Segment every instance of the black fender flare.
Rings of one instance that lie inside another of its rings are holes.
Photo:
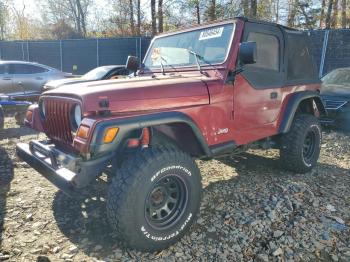
[[[287,103],[288,103],[284,111],[282,120],[279,127],[279,133],[286,133],[289,131],[293,121],[294,117],[299,106],[301,102],[307,99],[313,99],[321,116],[323,116],[327,115],[327,113],[322,99],[320,96],[319,92],[315,91],[302,91],[294,94],[293,94],[291,98],[290,97]]]
[[[138,130],[146,127],[150,127],[165,124],[179,123],[183,123],[189,126],[193,132],[200,146],[203,153],[201,157],[208,158],[212,158],[212,153],[203,135],[199,128],[196,124],[191,117],[181,112],[173,111],[168,112],[164,112],[138,116],[114,119],[100,122],[95,126],[93,137],[90,144],[90,152],[95,155],[104,154],[110,152],[117,152],[121,144],[130,132],[134,130]],[[109,144],[102,143],[105,130],[110,127],[118,127],[119,131],[116,137],[113,142]]]

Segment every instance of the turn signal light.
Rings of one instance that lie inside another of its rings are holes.
[[[27,111],[26,114],[26,119],[28,122],[32,122],[33,112],[34,111]]]
[[[87,139],[89,134],[89,130],[90,128],[86,126],[82,125],[81,125],[78,130],[77,133],[77,137],[84,139]]]
[[[117,134],[119,130],[119,128],[117,127],[114,127],[107,129],[105,133],[103,141],[107,144],[107,143],[111,143],[113,141]]]

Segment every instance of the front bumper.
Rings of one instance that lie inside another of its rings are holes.
[[[16,148],[18,156],[66,194],[74,197],[77,193],[77,189],[85,187],[92,181],[98,177],[101,173],[109,164],[113,155],[108,155],[90,160],[85,160],[75,155],[65,153],[59,150],[54,145],[44,142],[36,141],[32,141],[28,144],[24,143],[18,143]]]

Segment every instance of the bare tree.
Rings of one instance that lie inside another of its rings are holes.
[[[342,28],[346,28],[347,26],[347,15],[346,10],[347,12],[346,7],[347,9],[346,0],[342,0],[341,5],[341,20]]]
[[[250,17],[256,18],[257,16],[257,0],[250,0],[250,6],[251,4],[250,9]]]
[[[152,35],[156,35],[157,31],[156,18],[156,2],[155,0],[151,0],[151,12],[152,28]]]
[[[333,15],[331,21],[331,26],[332,28],[336,28],[338,24],[338,0],[334,0],[333,7]]]
[[[0,2],[0,40],[4,40],[5,38],[5,30],[7,25],[8,17],[8,7],[4,4],[6,3]]]
[[[130,22],[131,34],[134,35],[135,35],[135,31],[134,16],[134,11],[133,0],[129,0],[129,6]]]
[[[53,24],[57,23],[63,20],[67,23],[71,24],[77,32],[81,37],[85,37],[87,33],[87,19],[86,19],[89,7],[91,4],[91,0],[63,0],[59,1],[55,0],[42,0],[41,5],[43,8],[42,12],[42,16],[48,17],[48,22]]]
[[[195,2],[196,14],[197,20],[197,24],[200,24],[201,23],[200,12],[200,5],[199,0],[196,0]]]
[[[208,19],[209,21],[213,21],[216,20],[216,0],[210,0],[209,2],[209,6],[207,12]]]
[[[242,0],[242,3],[244,16],[249,16],[249,4],[248,0]]]
[[[324,19],[325,12],[326,2],[325,0],[322,0],[321,8],[320,19],[319,27],[321,28],[323,27]]]
[[[327,10],[326,18],[325,23],[326,23],[326,27],[328,30],[331,26],[331,17],[333,5],[333,1],[335,0],[329,0]]]
[[[137,0],[137,35],[141,35],[141,0]]]
[[[297,12],[297,0],[289,0],[289,10],[288,15],[287,24],[289,27],[293,27],[295,23],[295,19]]]
[[[158,32],[161,33],[163,32],[163,0],[158,0]]]
[[[278,23],[279,23],[279,18],[280,4],[280,0],[276,0],[275,3],[275,22]]]

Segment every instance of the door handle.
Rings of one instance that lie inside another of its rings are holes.
[[[271,92],[270,95],[270,99],[277,99],[278,95],[278,93],[276,92]]]
[[[8,77],[4,77],[3,80],[12,80],[12,78]]]
[[[36,77],[36,80],[43,80],[43,78],[41,77]]]

